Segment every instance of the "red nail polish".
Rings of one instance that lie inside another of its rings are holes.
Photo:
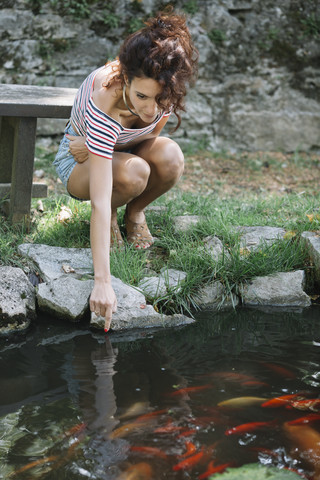
[[[107,334],[108,330],[106,327],[104,330]]]

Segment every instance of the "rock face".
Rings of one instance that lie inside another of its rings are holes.
[[[34,288],[23,271],[19,268],[9,267],[0,267],[0,276],[1,280],[0,285],[0,336],[5,336],[10,333],[23,331],[30,325],[30,321],[35,318],[36,311],[35,296]]]
[[[214,150],[278,150],[287,151],[320,149],[319,131],[320,127],[319,101],[320,71],[319,1],[315,0],[265,0],[201,0],[195,1],[176,0],[171,4],[187,14],[189,27],[199,52],[199,78],[195,87],[190,90],[187,99],[187,112],[183,114],[182,127],[174,134],[181,144],[205,142]],[[143,20],[161,8],[160,2],[151,0],[106,2],[83,0],[78,8],[71,8],[67,2],[8,0],[0,3],[0,82],[6,83],[39,84],[77,88],[89,72],[116,56],[122,40],[141,25]],[[40,119],[39,134],[60,134],[65,121],[49,121]]]

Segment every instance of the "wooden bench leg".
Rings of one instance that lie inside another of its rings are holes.
[[[12,163],[11,186],[9,216],[12,223],[19,223],[24,222],[29,225],[32,190],[33,169],[34,161],[37,118],[32,117],[28,118],[8,117],[10,123],[14,128],[14,137]]]

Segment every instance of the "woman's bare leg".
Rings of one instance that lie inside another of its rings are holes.
[[[144,212],[145,207],[153,201],[168,191],[177,183],[183,172],[184,166],[184,157],[182,152],[177,143],[170,139],[165,137],[157,137],[157,138],[144,141],[135,148],[134,153],[145,160],[150,167],[150,173],[147,185],[143,192],[128,203],[128,215],[131,220],[137,222],[141,222],[145,221]]]

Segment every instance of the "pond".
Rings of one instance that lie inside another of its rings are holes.
[[[315,306],[300,312],[266,312],[242,308],[228,313],[198,313],[196,324],[179,329],[156,332],[131,332],[129,336],[112,333],[108,335],[91,331],[86,327],[42,318],[25,336],[0,342],[0,479],[107,479],[111,480],[209,478],[211,471],[222,472],[226,466],[235,467],[255,462],[294,470],[306,478],[320,478],[320,348],[319,307]]]

